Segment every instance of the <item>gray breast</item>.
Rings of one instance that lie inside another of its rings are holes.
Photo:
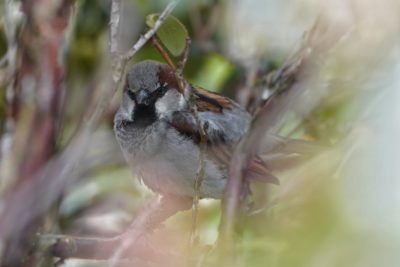
[[[164,122],[158,122],[144,129],[140,129],[127,131],[123,132],[119,131],[116,134],[122,150],[127,161],[133,171],[149,188],[158,193],[165,194],[171,194],[190,197],[194,196],[194,184],[199,164],[199,149],[192,141],[182,136],[172,128],[168,127]],[[202,197],[218,198],[222,197],[226,181],[226,177],[225,172],[218,167],[212,160],[206,159],[205,175],[201,190]]]

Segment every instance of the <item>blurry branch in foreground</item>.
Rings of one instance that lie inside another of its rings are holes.
[[[7,107],[7,122],[9,126],[2,138],[9,138],[10,148],[2,157],[1,162],[3,201],[4,207],[0,216],[0,235],[1,241],[5,246],[2,257],[2,266],[17,266],[26,256],[28,244],[32,234],[39,225],[44,213],[40,212],[32,216],[34,212],[29,205],[36,202],[37,187],[45,187],[40,181],[38,174],[43,171],[47,163],[54,154],[56,149],[55,145],[60,126],[65,88],[63,81],[64,77],[64,65],[57,60],[62,53],[62,45],[69,20],[72,2],[67,0],[47,5],[41,2],[26,1],[22,3],[21,8],[27,19],[14,45],[14,38],[17,34],[16,27],[8,26],[8,41],[9,66],[7,92],[8,96]],[[6,13],[10,12],[13,1],[6,1]],[[37,11],[47,9],[51,15],[43,16]],[[40,205],[45,203],[36,203]]]
[[[104,260],[108,260],[110,266],[118,266],[118,263],[123,259],[135,262],[142,260],[158,264],[164,264],[164,266],[178,266],[179,262],[182,262],[182,256],[171,250],[159,250],[156,246],[152,246],[148,239],[146,233],[151,232],[155,227],[175,213],[177,208],[184,210],[190,208],[191,202],[184,199],[167,197],[160,200],[156,199],[144,205],[135,217],[134,221],[125,232],[115,237],[109,238],[89,238],[54,235],[43,235],[40,239],[40,246],[42,250],[47,250],[53,256],[61,259],[74,258]]]
[[[6,166],[2,164],[1,168],[10,168],[21,171],[16,175],[14,186],[8,190],[3,198],[3,209],[0,215],[0,238],[6,249],[2,253],[2,266],[18,266],[24,261],[34,262],[35,258],[28,260],[28,250],[32,249],[31,237],[40,228],[46,214],[62,195],[65,188],[76,181],[79,171],[79,165],[89,147],[91,135],[105,111],[122,78],[126,64],[135,54],[154,34],[179,1],[170,2],[154,26],[138,40],[126,54],[122,55],[118,52],[118,42],[116,38],[119,28],[121,0],[112,1],[110,45],[112,63],[102,83],[107,90],[101,97],[93,112],[86,115],[83,124],[71,141],[60,154],[55,156],[55,142],[60,121],[58,117],[63,106],[62,102],[64,89],[63,61],[58,61],[62,52],[65,30],[69,22],[69,15],[72,8],[72,1],[65,0],[49,6],[45,1],[28,1],[23,3],[22,8],[28,22],[22,30],[19,46],[22,51],[22,58],[20,63],[19,80],[22,91],[29,92],[34,89],[47,98],[39,99],[37,104],[29,102],[24,104],[19,110],[19,119],[23,113],[25,120],[18,121],[16,130],[18,134],[13,141],[13,155],[7,155],[12,159],[23,159],[20,166],[10,164]],[[44,16],[36,10],[47,10],[49,15]],[[39,38],[45,42],[30,42]],[[27,124],[31,129],[22,128]],[[32,76],[35,80],[27,79]]]
[[[15,129],[15,118],[16,102],[15,100],[16,96],[15,87],[16,65],[16,55],[17,47],[15,39],[16,31],[16,23],[11,19],[12,9],[10,1],[5,1],[4,6],[4,27],[7,43],[7,50],[1,61],[0,67],[6,64],[7,70],[7,74],[5,80],[6,86],[6,116],[4,121],[4,125],[0,125],[4,129],[0,139],[0,166],[5,165],[6,156],[9,152],[11,148],[12,136]],[[0,192],[2,192],[10,181],[7,179],[10,175],[4,171],[4,168],[1,168],[0,173],[3,177],[1,183]]]
[[[253,120],[249,131],[237,146],[232,157],[229,172],[229,177],[223,203],[219,242],[221,242],[223,249],[229,250],[234,248],[236,230],[238,229],[239,219],[246,215],[246,201],[249,190],[249,181],[245,181],[244,174],[251,160],[257,153],[260,145],[260,141],[269,134],[276,134],[276,128],[282,123],[283,119],[289,112],[294,111],[295,103],[306,90],[310,90],[310,88],[296,86],[297,82],[304,80],[311,70],[311,76],[319,75],[314,65],[323,64],[320,60],[322,53],[326,53],[337,43],[333,41],[329,42],[324,36],[323,31],[326,26],[321,21],[317,21],[300,48],[298,52],[291,57],[277,70],[268,75],[266,81],[266,88],[272,92],[270,97],[259,107]],[[263,154],[274,149],[274,142],[273,138],[267,139],[263,145],[270,149],[267,151],[263,150]],[[313,107],[309,106],[307,111],[310,112]],[[233,257],[226,257],[229,261]]]

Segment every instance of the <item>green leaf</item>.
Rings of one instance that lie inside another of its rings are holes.
[[[187,37],[188,39],[188,32],[185,26],[176,18],[172,16],[168,16],[159,29],[157,30],[156,34],[160,40],[163,44],[173,56],[178,56],[182,54],[185,48],[186,42]],[[154,27],[155,24],[160,15],[161,14],[151,14],[146,17],[146,24],[150,27]]]

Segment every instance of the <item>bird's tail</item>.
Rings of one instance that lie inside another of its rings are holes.
[[[326,146],[321,145],[316,142],[296,139],[292,139],[278,136],[269,136],[268,143],[268,147],[267,147],[259,152],[260,157],[266,164],[271,172],[284,170],[292,168],[300,164],[326,149]]]

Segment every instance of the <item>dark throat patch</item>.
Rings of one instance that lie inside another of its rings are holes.
[[[156,121],[157,117],[157,116],[154,103],[149,104],[151,105],[136,105],[133,114],[133,124],[135,127],[144,128],[150,125]]]

